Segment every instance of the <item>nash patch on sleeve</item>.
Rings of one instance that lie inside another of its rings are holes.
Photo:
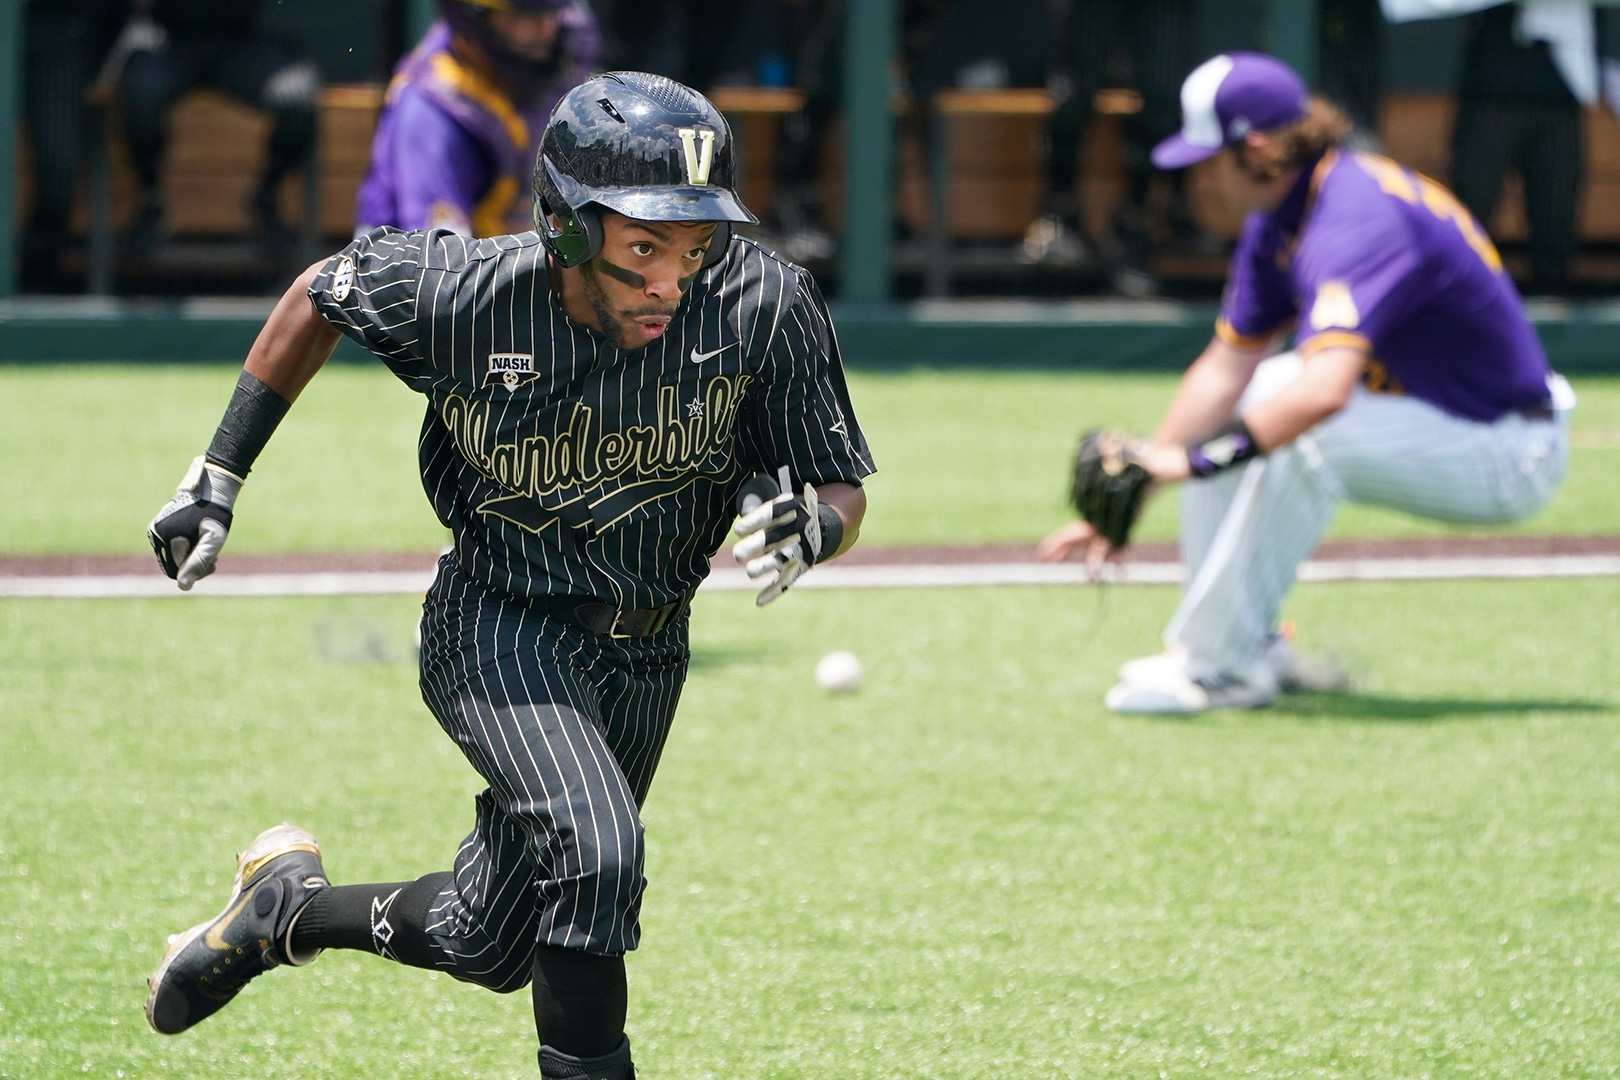
[[[490,354],[488,361],[484,386],[504,385],[510,391],[537,378],[532,354],[512,353],[510,354]]]
[[[1331,328],[1353,330],[1359,327],[1360,315],[1349,287],[1345,282],[1336,280],[1325,282],[1319,286],[1310,312],[1309,321],[1312,328],[1319,331]]]

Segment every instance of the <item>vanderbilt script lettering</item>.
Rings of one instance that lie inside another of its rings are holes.
[[[537,435],[514,442],[498,442],[491,432],[491,403],[450,395],[441,404],[441,417],[462,456],[483,475],[508,490],[538,500],[562,491],[584,492],[626,478],[633,480],[669,477],[730,467],[727,449],[738,410],[752,376],[716,376],[702,384],[698,408],[679,400],[676,386],[660,387],[656,424],[632,425],[616,431],[600,431],[596,409],[584,403],[576,403],[565,425],[550,435]]]

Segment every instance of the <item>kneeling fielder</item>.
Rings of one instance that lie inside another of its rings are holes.
[[[1183,88],[1184,130],[1154,149],[1160,168],[1180,168],[1214,156],[1224,194],[1250,211],[1231,264],[1216,337],[1186,373],[1152,443],[1090,438],[1076,466],[1076,505],[1086,519],[1052,533],[1038,549],[1047,560],[1081,554],[1095,563],[1126,543],[1146,485],[1184,481],[1180,540],[1188,577],[1180,606],[1164,634],[1166,652],[1126,664],[1105,702],[1115,711],[1186,713],[1208,708],[1265,706],[1294,677],[1289,650],[1273,631],[1281,602],[1342,501],[1363,502],[1449,522],[1482,523],[1514,521],[1537,511],[1557,488],[1567,461],[1568,384],[1552,373],[1512,283],[1482,228],[1445,188],[1386,159],[1338,148],[1344,125],[1331,108],[1311,100],[1295,72],[1267,55],[1236,53],[1216,57],[1190,74]],[[1295,351],[1272,357],[1272,342],[1297,322]]]

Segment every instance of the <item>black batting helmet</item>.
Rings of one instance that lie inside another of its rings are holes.
[[[730,236],[730,222],[757,222],[734,192],[735,168],[731,132],[725,118],[705,96],[665,77],[639,72],[610,72],[590,79],[566,93],[552,112],[540,144],[534,175],[536,226],[548,251],[562,266],[576,266],[598,254],[602,241],[599,206],[642,221],[718,222],[704,265],[723,259]]]

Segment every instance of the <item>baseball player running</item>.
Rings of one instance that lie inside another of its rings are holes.
[[[249,979],[274,966],[309,964],[323,948],[355,948],[507,993],[531,983],[543,1078],[632,1078],[623,954],[637,946],[645,844],[640,816],[687,670],[688,601],[730,528],[745,484],[757,507],[736,522],[736,555],[761,584],[761,604],[854,542],[865,509],[861,481],[874,467],[849,402],[828,311],[810,275],[731,232],[731,223],[754,220],[735,195],[731,133],[708,99],[663,77],[623,71],[595,78],[568,92],[550,117],[535,170],[538,232],[473,241],[446,231],[374,231],[308,271],[282,299],[254,344],[218,432],[148,531],[161,564],[184,590],[213,569],[249,468],[291,403],[346,333],[429,400],[419,446],[424,489],[454,538],[423,604],[419,685],[428,707],[488,784],[451,869],[409,882],[331,886],[312,835],[288,824],[261,833],[242,855],[224,912],[174,938],[151,980],[146,1016],[160,1033],[180,1033],[225,1006]]]
[[[1105,703],[1119,712],[1194,713],[1210,707],[1263,707],[1295,679],[1290,651],[1273,630],[1282,599],[1342,500],[1372,504],[1449,522],[1507,522],[1529,516],[1548,500],[1565,472],[1571,390],[1549,365],[1497,253],[1476,220],[1441,186],[1389,160],[1337,147],[1348,126],[1330,105],[1310,99],[1297,73],[1267,55],[1232,52],[1194,69],[1183,85],[1184,129],[1153,150],[1157,166],[1174,170],[1211,157],[1224,195],[1250,211],[1231,262],[1216,336],[1187,371],[1151,443],[1109,433],[1087,435],[1075,466],[1075,502],[1084,519],[1053,532],[1038,550],[1049,561],[1081,554],[1094,565],[1124,546],[1146,486],[1182,482],[1181,545],[1188,576],[1182,600],[1164,635],[1164,653],[1125,664]],[[1272,345],[1292,327],[1295,349],[1276,356]]]

